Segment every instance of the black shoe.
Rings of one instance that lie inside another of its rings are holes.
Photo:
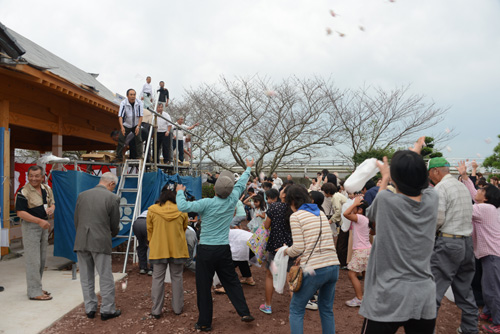
[[[101,313],[101,320],[105,321],[114,318],[119,317],[121,315],[121,311],[119,310],[117,310],[113,313],[109,314]]]
[[[156,315],[151,313],[150,315],[156,319],[159,319],[163,316],[160,314]]]
[[[95,317],[96,311],[92,311],[88,313],[86,313],[86,314],[89,319],[94,319]]]
[[[253,316],[249,315],[245,316],[244,315],[241,319],[241,321],[246,322],[251,322],[255,320],[255,318]]]
[[[207,332],[212,330],[212,327],[210,326],[205,326],[199,325],[197,322],[195,325],[195,330],[199,330],[203,332]]]

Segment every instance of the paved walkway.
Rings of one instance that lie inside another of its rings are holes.
[[[76,280],[72,280],[72,270],[63,271],[57,270],[71,261],[64,258],[47,255],[46,270],[43,277],[43,288],[51,293],[54,298],[50,301],[31,301],[27,298],[26,289],[26,282],[24,257],[0,261],[0,285],[5,287],[5,291],[0,292],[0,334],[36,334],[48,327],[74,308],[83,303],[83,298],[78,273]],[[114,273],[115,282],[123,278],[127,274]],[[51,244],[48,249],[47,254],[53,254],[53,247]],[[99,292],[98,275],[96,281],[96,292]]]

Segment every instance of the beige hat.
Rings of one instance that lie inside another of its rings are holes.
[[[228,197],[231,193],[234,187],[235,177],[234,179],[234,174],[229,171],[224,170],[220,173],[219,177],[218,177],[214,187],[215,192],[218,197],[224,199]]]

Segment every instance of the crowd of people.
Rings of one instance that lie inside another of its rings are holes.
[[[247,160],[247,167],[242,176],[226,171],[209,176],[208,182],[214,184],[215,197],[196,200],[186,197],[184,185],[163,187],[157,202],[141,214],[133,226],[138,241],[139,273],[152,275],[151,293],[152,305],[151,316],[157,319],[163,317],[166,271],[170,273],[173,313],[183,313],[183,272],[185,268],[195,272],[199,316],[193,328],[200,331],[211,331],[213,315],[212,284],[217,279],[222,286],[215,291],[225,293],[243,322],[254,321],[243,292],[242,284],[255,285],[249,263],[255,263],[255,256],[246,243],[258,229],[267,229],[265,264],[266,275],[260,311],[272,315],[273,277],[279,251],[285,256],[287,271],[295,264],[303,269],[302,286],[290,295],[289,320],[291,333],[303,333],[304,315],[307,309],[318,311],[323,333],[335,333],[333,303],[340,270],[345,270],[353,288],[353,298],[342,302],[348,307],[357,308],[364,319],[362,333],[396,333],[401,326],[408,333],[434,333],[438,311],[446,291],[451,287],[456,305],[463,311],[457,333],[479,333],[479,320],[490,323],[481,327],[487,333],[500,333],[500,191],[494,178],[490,184],[477,173],[477,164],[473,161],[470,174],[464,161],[458,165],[459,178],[450,174],[450,165],[445,158],[432,158],[426,165],[420,153],[425,138],[421,137],[412,149],[395,152],[389,164],[387,157],[377,163],[380,175],[377,181],[369,180],[358,192],[348,193],[342,180],[327,170],[319,172],[309,188],[294,182],[290,174],[283,182],[275,172],[271,177],[249,179],[254,160]],[[117,184],[116,175],[105,173],[97,187],[80,194],[75,209],[76,240],[74,249],[78,256],[86,315],[94,319],[97,309],[97,299],[94,292],[94,267],[101,277],[101,320],[107,320],[121,315],[114,302],[114,285],[111,274],[111,236],[118,232],[119,214],[119,198],[111,192]],[[39,179],[40,170],[33,166],[29,173],[30,183],[17,194],[16,206],[27,237],[37,241],[34,245],[43,249],[45,222],[55,207],[51,191]],[[35,300],[50,300],[52,296],[41,287],[44,252],[31,252],[26,251],[27,263],[28,298]]]

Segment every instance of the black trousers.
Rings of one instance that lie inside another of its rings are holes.
[[[166,164],[172,162],[172,135],[170,132],[168,136],[165,135],[166,132],[158,132],[157,134],[158,150],[158,157],[160,154],[160,149],[162,153],[165,165]]]
[[[476,268],[474,277],[472,281],[472,288],[476,303],[476,304],[478,308],[484,306],[483,293],[481,280],[482,282],[482,266],[481,261],[476,258],[475,261],[475,268]]]
[[[340,231],[337,240],[336,250],[337,254],[340,264],[341,268],[347,266],[348,244],[349,240],[349,232],[345,232],[341,230]]]
[[[426,320],[428,319],[411,319],[404,322],[379,322],[370,320],[365,318],[362,329],[361,334],[393,334],[397,332],[400,327],[404,327],[405,333],[408,334],[432,334],[434,331],[436,319]]]
[[[212,287],[214,273],[216,272],[231,302],[240,316],[246,316],[250,314],[238,276],[236,273],[229,245],[198,245],[197,252],[196,271],[197,304],[199,312],[198,325],[203,326],[211,326],[213,314],[213,307],[211,287]]]
[[[241,273],[242,277],[249,278],[247,277],[252,277],[252,274],[249,266],[248,261],[233,261],[235,268],[238,267]]]
[[[139,265],[140,269],[148,270],[148,260],[147,253],[148,249],[147,232],[147,227],[146,218],[137,218],[133,225],[133,230],[134,234],[137,238],[138,242],[137,253],[138,253]]]
[[[141,132],[139,130],[138,135],[134,135],[134,139],[132,141],[129,145],[130,147],[135,146],[135,151],[133,150],[130,151],[130,159],[136,159],[141,157],[143,152],[142,147],[142,139]],[[123,149],[126,143],[125,142],[126,138],[129,133],[134,132],[136,127],[130,128],[125,127],[125,136],[120,132],[118,139],[118,143],[116,152],[116,156],[119,160],[123,158]]]

